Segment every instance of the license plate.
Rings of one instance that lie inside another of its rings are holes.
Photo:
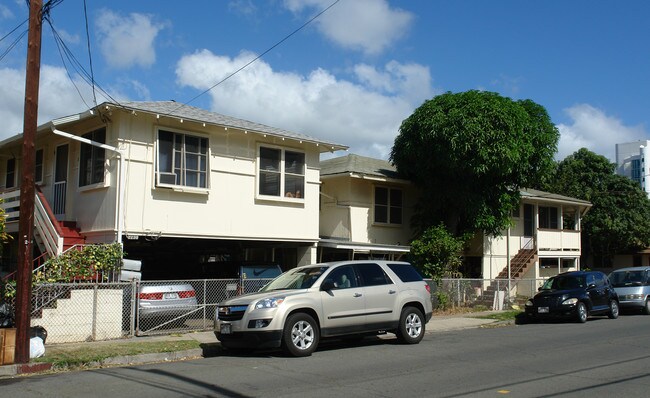
[[[230,334],[232,333],[232,329],[231,324],[222,324],[220,329],[220,333],[223,334]]]
[[[163,299],[166,300],[175,300],[179,298],[178,293],[164,293],[163,295]]]
[[[538,307],[538,313],[547,313],[549,312],[549,308],[547,307]]]

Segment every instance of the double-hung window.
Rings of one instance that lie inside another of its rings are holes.
[[[15,187],[16,165],[16,159],[14,158],[9,158],[11,159],[7,159],[6,166],[5,188],[11,188]]]
[[[375,186],[374,215],[374,222],[381,224],[393,224],[398,225],[402,224],[402,214],[403,208],[402,193],[401,189],[383,187]]]
[[[85,143],[81,143],[80,150],[80,160],[79,187],[103,183],[105,171],[105,149]],[[101,128],[83,135],[82,137],[93,141],[99,143],[105,144],[106,136],[106,128]]]
[[[157,181],[157,185],[168,186],[181,186],[199,188],[208,188],[208,139],[203,137],[163,130],[159,130],[158,134]]]
[[[258,195],[265,196],[292,198],[304,198],[305,174],[305,153],[279,148],[260,146],[259,151]]]
[[[43,149],[40,149],[36,151],[35,156],[35,162],[34,181],[37,183],[42,183],[43,181],[43,171],[44,157],[44,153]]]

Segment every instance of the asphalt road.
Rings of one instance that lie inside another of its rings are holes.
[[[309,358],[287,358],[275,353],[235,356],[222,355],[198,360],[123,368],[115,368],[0,380],[0,396],[5,397],[181,397],[413,397],[494,397],[499,396],[522,397],[649,397],[650,390],[650,316],[625,315],[616,320],[601,318],[590,319],[586,324],[566,323],[546,323],[428,334],[421,344],[413,346],[398,345],[394,339],[367,339],[360,343],[329,342]]]

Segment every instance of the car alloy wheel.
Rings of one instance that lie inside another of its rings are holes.
[[[301,357],[311,355],[317,347],[319,342],[319,331],[318,326],[312,317],[304,313],[297,313],[292,315],[287,319],[283,333],[283,346],[286,352],[293,356]]]
[[[615,300],[611,300],[610,303],[610,311],[608,315],[608,316],[610,319],[614,319],[618,318],[619,314],[619,306],[617,301]]]
[[[577,318],[578,322],[583,323],[587,321],[588,316],[587,309],[584,303],[580,302],[579,301],[577,308]]]
[[[646,315],[650,315],[650,299],[648,299],[647,301],[646,299],[645,305],[643,311],[644,314]]]
[[[399,340],[404,343],[411,344],[415,344],[420,342],[424,336],[425,328],[423,321],[423,316],[420,310],[414,307],[405,307],[402,311],[398,328],[397,333],[396,333]]]

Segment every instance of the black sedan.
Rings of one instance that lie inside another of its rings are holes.
[[[619,300],[606,275],[597,271],[575,271],[560,274],[548,279],[539,290],[537,294],[526,302],[525,311],[530,318],[539,319],[553,317],[563,317],[577,320],[578,322],[585,323],[589,315],[608,315],[612,320],[619,316]]]

